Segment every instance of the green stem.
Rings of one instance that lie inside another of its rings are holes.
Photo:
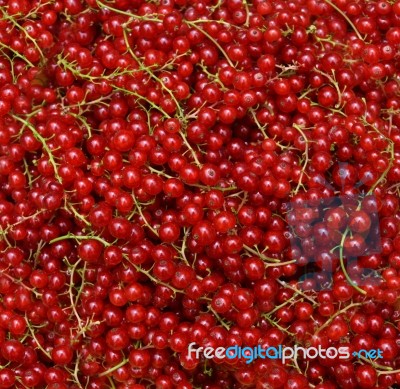
[[[364,304],[362,303],[352,303],[350,304],[341,310],[337,312],[325,322],[322,326],[317,329],[315,333],[317,334],[325,328],[330,324],[331,324],[336,317],[348,310],[354,307],[362,306]]]
[[[139,266],[129,261],[135,268],[137,271],[145,275],[152,281],[156,284],[159,284],[164,286],[172,290],[175,294],[179,293],[183,293],[183,291],[179,290],[164,282],[155,278],[155,277],[151,275],[149,271],[145,270]]]
[[[37,349],[38,347],[47,357],[47,358],[51,360],[51,356],[42,346],[36,337],[34,332],[32,328],[31,327],[29,319],[25,315],[25,320],[27,324],[27,326],[32,337],[35,341],[37,345]]]
[[[127,359],[123,359],[120,363],[99,374],[99,377],[102,377],[106,376],[122,367],[128,363],[130,361]]]
[[[196,23],[191,21],[186,20],[185,23],[190,26],[196,29],[203,34],[209,39],[213,42],[213,43],[219,50],[225,58],[230,66],[233,68],[235,68],[235,67],[229,57],[219,43],[210,35],[205,31],[196,25]],[[202,22],[207,22],[205,21],[199,21]]]
[[[223,319],[220,316],[211,306],[210,304],[209,307],[210,310],[215,316],[224,328],[228,330],[229,332],[230,328],[229,325],[225,323]]]
[[[66,201],[65,206],[65,208],[73,213],[75,217],[84,222],[87,226],[91,226],[90,222],[89,222],[80,214],[77,211],[70,203],[69,205]]]
[[[378,376],[379,375],[392,374],[396,374],[400,373],[400,369],[396,370],[391,370],[381,371],[377,371]],[[391,369],[391,368],[379,365],[381,369],[382,368]]]
[[[390,143],[389,149],[390,155],[390,160],[388,166],[381,176],[379,178],[370,189],[367,194],[369,195],[372,194],[375,189],[386,177],[390,169],[392,168],[394,159],[395,158],[394,151],[394,146],[393,142],[389,139],[388,140]]]
[[[12,114],[12,117],[22,123],[31,130],[35,138],[42,144],[43,148],[46,152],[48,154],[49,160],[52,166],[53,166],[54,172],[56,178],[59,183],[62,183],[62,180],[58,173],[57,166],[53,155],[50,149],[47,144],[46,139],[42,137],[30,123],[24,119],[16,115]]]
[[[300,174],[299,181],[295,190],[294,193],[297,194],[300,188],[303,184],[303,178],[305,173],[306,175],[305,171],[309,162],[309,144],[308,146],[309,141],[302,129],[297,125],[294,124],[293,126],[301,135],[304,138],[305,142],[305,146],[304,159],[305,157],[304,165],[302,169]]]
[[[360,288],[350,277],[347,271],[345,266],[343,254],[344,244],[345,239],[350,230],[348,227],[343,234],[340,245],[340,251],[339,249],[340,259],[340,265],[346,279],[350,285],[360,293],[364,295],[366,294],[366,291]]]
[[[352,28],[356,34],[359,39],[363,41],[363,39],[361,35],[353,23],[350,19],[342,10],[329,0],[323,0],[324,2],[328,4],[340,14],[347,22]]]
[[[267,320],[267,321],[275,327],[276,327],[281,331],[291,336],[293,336],[293,334],[285,328],[280,325],[276,322],[271,319],[268,314],[263,317]]]
[[[278,264],[281,262],[277,259],[268,257],[264,255],[258,251],[253,249],[250,247],[246,245],[243,245],[243,246],[247,251],[256,256],[258,256],[263,260],[269,262],[275,262],[273,263]]]
[[[292,290],[306,299],[310,301],[313,305],[317,305],[317,303],[314,299],[307,295],[303,292],[301,290],[297,289],[286,282],[278,279],[277,282],[281,284],[283,287],[288,288]]]
[[[3,14],[3,17],[8,20],[18,29],[22,31],[28,40],[30,40],[35,47],[38,51],[40,55],[41,61],[41,63],[45,63],[46,61],[45,57],[43,53],[36,40],[30,36],[26,29],[17,22],[15,18],[7,14]]]
[[[3,49],[10,50],[13,54],[19,58],[24,60],[30,67],[34,67],[34,64],[27,59],[27,58],[10,47],[9,47],[0,41],[0,47]],[[1,51],[3,51],[2,49]]]
[[[156,17],[151,18],[147,17],[150,15],[143,16],[139,16],[141,15],[134,14],[121,10],[112,7],[107,4],[100,1],[101,0],[96,0],[96,3],[100,6],[104,8],[108,9],[116,13],[130,17],[130,18],[139,20],[156,21],[161,22],[161,20],[156,18]]]
[[[69,234],[62,236],[54,239],[49,242],[51,244],[60,241],[68,239],[85,240],[89,240],[91,239],[96,240],[102,243],[105,247],[109,247],[113,245],[112,244],[97,236],[96,235],[82,236],[72,234]]]
[[[376,369],[378,374],[387,374],[394,373],[393,369],[392,368],[388,366],[384,366],[377,363],[369,359],[364,357],[365,356],[360,356],[359,358],[364,361],[368,363]],[[382,372],[378,371],[380,370],[385,370]]]

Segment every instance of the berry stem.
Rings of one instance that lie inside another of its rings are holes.
[[[125,365],[129,362],[129,359],[126,358],[121,361],[121,362],[105,371],[99,374],[99,378],[100,377],[108,376],[111,373],[117,370]]]
[[[77,267],[83,259],[78,259],[78,260],[71,268],[69,272],[70,274],[70,280],[68,290],[70,300],[72,309],[75,316],[77,320],[79,329],[83,336],[85,337],[85,331],[83,327],[82,326],[82,322],[83,322],[76,308],[80,293],[78,293],[74,302],[73,290],[74,284],[73,278],[74,280],[75,271]]]
[[[352,308],[361,306],[364,304],[362,303],[351,303],[339,311],[337,312],[332,316],[320,327],[316,330],[316,334],[318,334],[320,332],[330,324],[332,323],[334,319],[346,311]]]
[[[344,242],[347,235],[350,231],[351,230],[347,227],[342,236],[340,245],[339,250],[339,254],[340,266],[343,272],[346,279],[350,285],[360,293],[364,295],[366,295],[366,291],[360,288],[350,277],[346,269],[346,267],[344,261],[343,251],[344,247]]]
[[[390,367],[381,365],[361,355],[360,354],[359,358],[364,361],[368,363],[372,366],[377,370],[378,374],[380,374],[380,371],[381,370],[385,370],[381,374],[384,373],[389,374],[387,373],[392,373],[394,372],[392,368]]]
[[[235,67],[231,60],[225,51],[217,41],[209,34],[205,31],[199,27],[197,26],[196,22],[203,23],[207,22],[206,20],[202,20],[194,21],[185,20],[185,23],[190,26],[196,29],[207,37],[215,45],[225,58],[230,66],[235,69]]]
[[[64,206],[66,210],[71,211],[74,215],[74,216],[83,222],[88,226],[91,226],[91,223],[86,220],[84,216],[83,216],[75,209],[71,203],[68,203],[66,199],[65,200],[65,206]]]
[[[139,266],[129,261],[135,268],[137,271],[145,275],[152,281],[156,284],[159,284],[164,286],[172,290],[175,294],[175,295],[178,293],[184,293],[184,292],[180,290],[175,288],[168,284],[162,281],[157,279],[153,276],[152,276],[148,270],[145,270]]]
[[[268,314],[263,317],[271,324],[271,325],[277,328],[281,331],[291,336],[293,336],[293,334],[285,328],[278,324],[278,322],[273,320],[272,319],[269,315],[270,314]]]
[[[152,231],[154,235],[158,236],[158,232],[149,224],[143,213],[140,205],[135,195],[132,195],[133,197],[134,202],[136,207],[136,209],[139,213],[145,224],[150,230],[151,231]]]
[[[79,241],[80,240],[88,240],[93,239],[98,241],[102,243],[105,247],[109,247],[113,245],[100,237],[99,237],[95,235],[90,235],[86,236],[82,235],[83,236],[73,234],[71,233],[66,234],[68,235],[61,236],[50,241],[49,243],[51,244],[67,239],[75,239]]]
[[[212,305],[209,305],[209,309],[215,316],[224,328],[228,330],[228,331],[230,330],[230,326],[226,323],[225,322],[221,317],[211,306]]]
[[[292,286],[288,283],[282,280],[277,279],[277,282],[281,284],[283,287],[288,288],[292,290],[303,297],[311,302],[314,306],[317,305],[317,302],[311,297],[306,294],[300,290]]]
[[[20,122],[24,125],[22,128],[27,127],[31,130],[35,138],[42,144],[43,148],[46,152],[48,154],[49,160],[52,166],[53,166],[54,172],[56,178],[59,183],[62,183],[61,177],[59,176],[56,163],[53,155],[49,147],[48,147],[46,139],[42,137],[30,123],[26,120],[18,116],[19,115],[12,114],[12,117]],[[31,113],[29,117],[32,115]]]
[[[32,337],[35,341],[37,345],[37,349],[38,347],[50,361],[51,360],[51,356],[42,346],[36,337],[34,332],[32,328],[29,320],[27,316],[25,316],[25,320],[27,324],[28,329]]]
[[[309,162],[309,141],[302,129],[297,124],[293,124],[293,126],[301,135],[304,139],[305,141],[305,145],[304,158],[305,158],[303,167],[301,171],[298,183],[296,188],[294,191],[295,194],[297,194],[303,184],[303,178],[306,173],[305,172],[306,169]]]
[[[3,50],[10,50],[15,56],[24,60],[30,67],[34,67],[34,64],[30,61],[24,56],[16,51],[10,47],[6,45],[0,41],[0,46],[2,54],[6,55]],[[12,63],[11,59],[10,58],[10,63]],[[7,56],[9,59],[8,55]]]
[[[41,61],[41,63],[46,63],[46,59],[43,53],[36,40],[31,36],[29,34],[26,29],[17,22],[15,18],[11,16],[6,13],[3,13],[3,18],[10,21],[17,29],[23,31],[24,34],[28,40],[30,40],[35,47],[38,51],[40,55]]]
[[[259,257],[264,261],[269,262],[273,262],[279,266],[281,263],[279,260],[274,258],[268,257],[259,252],[257,248],[257,250],[255,250],[250,247],[246,245],[243,245],[243,246],[246,250],[247,251],[254,255]],[[284,263],[285,265],[288,263]]]
[[[354,31],[359,39],[363,41],[365,41],[364,40],[359,32],[351,20],[342,10],[329,0],[323,0],[324,2],[328,4],[334,9],[344,18]]]

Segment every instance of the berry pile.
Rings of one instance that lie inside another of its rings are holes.
[[[0,0],[0,388],[97,389],[184,389],[257,388],[308,389],[396,388],[400,381],[400,0],[194,0],[51,0]],[[349,347],[350,359],[300,358],[286,361],[259,358],[248,364],[244,358],[198,358],[187,349],[192,342],[198,347],[262,346]],[[379,349],[382,358],[354,357],[353,351]]]

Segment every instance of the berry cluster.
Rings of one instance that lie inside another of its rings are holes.
[[[150,0],[0,0],[0,388],[97,389],[197,389],[244,388],[319,389],[388,388],[400,385],[400,0],[331,0]],[[350,360],[318,358],[286,361],[258,359],[247,365],[245,359],[197,359],[187,349],[193,341],[200,347],[260,346],[349,347]],[[382,359],[355,358],[353,351],[379,349]]]

